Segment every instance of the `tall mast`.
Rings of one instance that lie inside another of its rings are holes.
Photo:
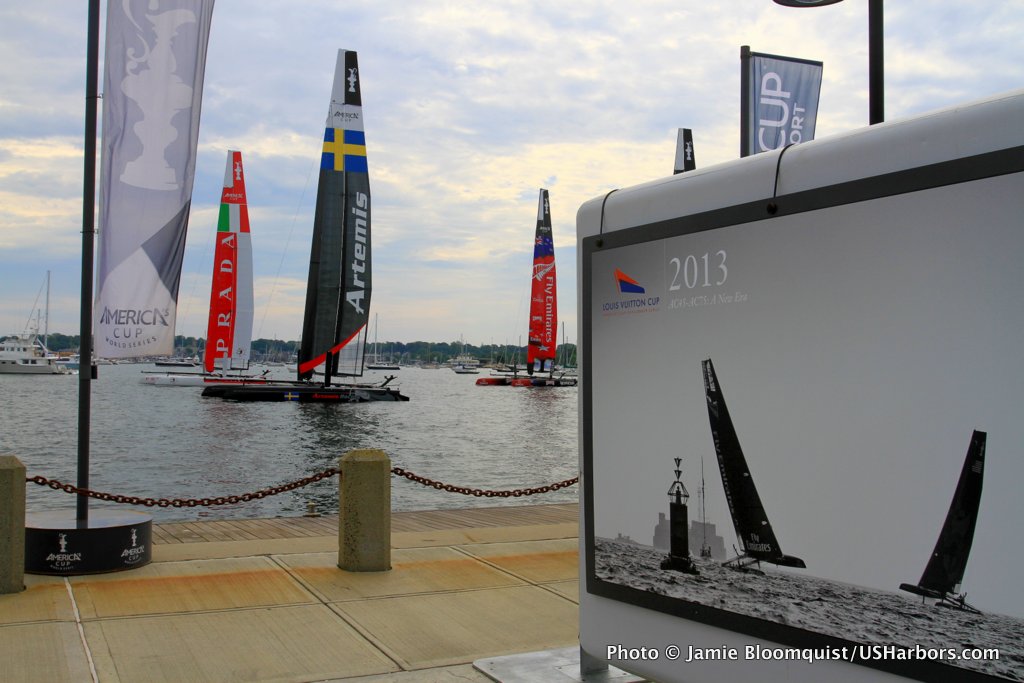
[[[706,540],[707,534],[706,512],[705,505],[706,498],[705,493],[704,465],[703,460],[703,456],[701,456],[701,487],[699,493],[701,508],[702,538],[701,552],[700,553],[702,557],[711,557],[711,549]]]
[[[49,353],[48,340],[48,320],[50,296],[50,281],[51,271],[47,270],[46,287],[45,311],[44,324],[44,335],[43,346],[47,353]]]
[[[84,143],[82,258],[81,279],[79,400],[77,486],[85,490],[89,485],[89,476],[92,355],[92,309],[94,265],[96,139],[97,129],[99,24],[100,5],[99,0],[90,0],[88,14],[85,124]],[[88,497],[79,493],[76,502],[76,520],[81,525],[88,525]]]

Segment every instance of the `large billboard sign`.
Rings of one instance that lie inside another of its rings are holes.
[[[1019,587],[1024,437],[1024,356],[1018,351],[1024,328],[1024,229],[1024,135],[1011,123],[1024,115],[1024,92],[1011,98],[860,134],[787,151],[784,159],[744,160],[705,174],[699,171],[592,200],[579,213],[583,371],[581,421],[583,480],[581,646],[625,670],[659,680],[874,680],[979,681],[1024,680],[1024,593]],[[994,141],[934,158],[936,145],[963,124],[993,132]],[[920,145],[903,168],[893,168],[892,149]],[[857,148],[856,164],[830,165]],[[778,196],[757,196],[774,185]]]

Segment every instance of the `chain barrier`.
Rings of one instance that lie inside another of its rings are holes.
[[[172,507],[176,508],[206,506],[215,506],[245,502],[293,490],[341,473],[339,468],[331,468],[313,475],[290,483],[240,495],[211,498],[191,499],[144,498],[107,493],[79,487],[41,476],[29,477],[25,481],[70,493],[110,502],[151,507],[155,506],[163,508]]]
[[[297,489],[327,478],[340,474],[340,468],[330,468],[314,475],[285,484],[245,494],[211,498],[189,499],[145,498],[108,493],[79,487],[41,476],[27,477],[26,482],[48,487],[52,489],[114,503],[166,508],[171,507],[177,508],[207,506],[218,506],[246,502]],[[520,497],[555,491],[578,483],[579,476],[551,484],[533,488],[506,490],[489,490],[468,488],[447,484],[418,475],[399,467],[393,467],[391,473],[432,488],[458,494],[480,497]]]
[[[400,467],[393,467],[392,473],[418,483],[440,490],[479,497],[520,497],[555,491],[575,484],[579,481],[579,476],[548,485],[532,488],[508,490],[490,490],[474,489],[446,484],[412,473]]]

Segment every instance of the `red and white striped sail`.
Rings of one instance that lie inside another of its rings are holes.
[[[528,373],[553,371],[557,345],[557,310],[555,258],[552,235],[552,229],[548,193],[547,189],[540,189],[537,224],[535,236],[528,345],[527,357]]]
[[[217,370],[246,369],[249,362],[254,311],[252,249],[241,151],[228,151],[216,238],[207,339],[204,361],[205,372]]]

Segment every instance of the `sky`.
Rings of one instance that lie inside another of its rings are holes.
[[[758,52],[822,61],[824,69],[817,127],[818,139],[868,125],[867,1],[851,0],[823,8],[792,9],[764,0],[717,2],[453,2],[217,0],[211,28],[191,216],[179,294],[177,333],[205,337],[215,221],[227,149],[243,151],[253,239],[256,304],[253,338],[299,339],[321,142],[338,48],[358,51],[374,216],[374,287],[371,313],[379,322],[379,341],[455,341],[477,345],[521,343],[525,335],[538,188],[549,189],[559,278],[559,313],[568,341],[576,341],[576,211],[582,203],[607,191],[671,175],[678,127],[692,128],[698,168],[733,160],[739,151],[739,51],[743,44]],[[48,331],[77,335],[80,317],[86,2],[51,0],[39,3],[3,3],[0,20],[0,335],[21,333],[45,302],[46,273],[51,273]],[[906,0],[885,6],[885,119],[903,118],[1024,87],[1024,0],[978,3],[940,3]]]

